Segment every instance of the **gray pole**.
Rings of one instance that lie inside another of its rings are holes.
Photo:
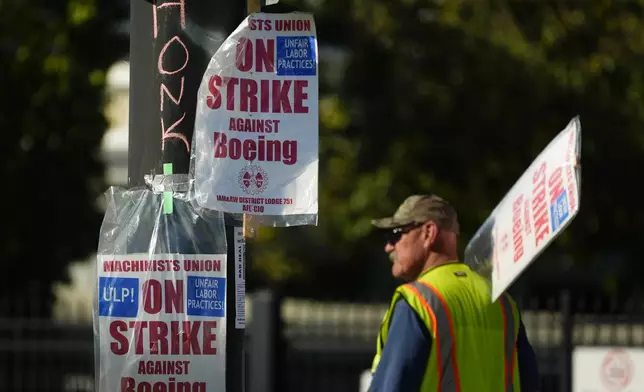
[[[128,153],[128,175],[130,187],[145,185],[144,176],[150,174],[163,174],[163,164],[171,163],[175,174],[187,174],[189,170],[190,151],[195,115],[197,93],[201,79],[210,59],[224,39],[235,29],[245,16],[246,4],[241,0],[131,0],[129,144]],[[227,283],[226,389],[230,392],[240,392],[244,391],[243,352],[244,329],[235,329],[235,301],[234,268],[230,267],[234,260],[235,248],[233,241],[234,227],[242,224],[230,216],[226,216],[229,266],[227,276]]]

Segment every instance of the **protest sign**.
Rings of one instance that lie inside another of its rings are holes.
[[[581,125],[577,117],[570,121],[566,128],[558,134],[538,156],[497,206],[469,243],[465,252],[465,262],[478,272],[492,280],[492,300],[495,301],[567,226],[579,212],[580,190],[580,173]]]
[[[149,257],[146,253],[117,256],[99,255],[97,267],[98,291],[97,308],[100,355],[98,374],[98,391],[140,392],[145,391],[169,392],[174,391],[225,392],[226,326],[226,254],[204,255],[160,254]]]
[[[312,15],[301,13],[277,14],[254,13],[247,17],[226,40],[212,58],[199,88],[191,164],[196,200],[200,206],[224,212],[268,216],[310,215],[312,220],[300,224],[317,223],[318,201],[318,54],[315,24]]]

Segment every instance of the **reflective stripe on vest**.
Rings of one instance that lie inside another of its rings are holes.
[[[505,343],[505,392],[514,392],[514,361],[516,353],[515,334],[515,320],[513,316],[513,309],[511,304],[506,295],[502,295],[499,300],[503,315],[503,320]]]
[[[438,291],[431,285],[427,283],[418,281],[406,285],[419,299],[431,317],[434,340],[433,347],[436,351],[436,356],[438,373],[438,392],[461,392],[458,367],[456,361],[456,354],[455,337],[452,318],[446,303],[444,299]]]

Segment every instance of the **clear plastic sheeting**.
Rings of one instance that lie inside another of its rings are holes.
[[[182,176],[157,176],[147,182],[149,186],[129,190],[113,187],[106,192],[108,203],[100,234],[96,270],[96,288],[94,306],[96,392],[130,391],[196,391],[225,392],[226,327],[227,245],[223,213],[202,209],[190,201],[185,191],[190,185]]]
[[[548,145],[533,162],[493,211],[466,246],[464,261],[478,273],[490,279],[492,288],[492,300],[495,301],[571,222],[579,211],[581,183],[581,126],[579,118],[575,117],[569,123]]]
[[[312,15],[305,13],[289,13],[279,14],[255,13],[248,16],[224,42],[213,56],[205,72],[199,89],[191,158],[191,176],[194,180],[195,199],[199,206],[245,217],[245,227],[317,225],[318,213],[318,159],[319,151],[318,78],[318,54],[316,26]]]

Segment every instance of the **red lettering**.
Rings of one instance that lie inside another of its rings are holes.
[[[525,201],[524,210],[524,216],[525,234],[527,235],[531,233],[531,229],[530,204],[529,199],[528,197]]]
[[[550,200],[551,204],[554,204],[557,198],[560,194],[564,192],[563,183],[562,168],[560,167],[555,169],[551,175],[549,180]]]
[[[517,262],[523,255],[523,239],[522,230],[521,213],[523,197],[524,196],[520,195],[513,204],[513,215],[512,222],[513,244],[514,262]]]
[[[159,281],[155,280],[147,280],[143,285],[142,289],[143,293],[143,307],[145,312],[149,314],[156,314],[160,312],[162,307],[162,287]]]
[[[308,94],[304,90],[308,85],[308,81],[302,80],[295,80],[294,99],[294,109],[295,113],[308,113],[309,111],[307,106],[303,106],[302,103],[308,99]]]
[[[157,354],[160,352],[168,352],[168,343],[167,339],[168,329],[166,322],[156,321],[150,321],[150,329],[149,333],[150,345],[150,354]]]
[[[245,72],[250,71],[252,67],[253,57],[252,53],[253,49],[251,41],[244,37],[243,37],[238,40],[236,45],[235,64],[238,70]]]
[[[128,377],[124,377],[122,378],[121,379],[121,392],[135,392],[135,388],[134,390],[136,384],[134,378]],[[151,391],[151,388],[147,389]]]
[[[179,327],[179,322],[177,321],[173,321],[170,323],[171,329],[171,354],[174,355],[178,355],[180,352],[180,337],[182,332]]]
[[[221,105],[221,94],[219,89],[222,85],[222,80],[219,75],[215,75],[210,77],[208,87],[210,94],[206,99],[207,106],[211,109],[218,109]]]
[[[183,307],[184,303],[183,292],[183,280],[165,280],[165,309],[166,313],[176,313],[180,314],[185,312]]]
[[[115,342],[110,343],[110,348],[112,352],[116,355],[123,355],[127,353],[128,349],[128,338],[121,333],[127,331],[127,325],[124,321],[120,320],[116,320],[111,322],[109,327],[110,335],[115,341]]]
[[[257,154],[256,149],[256,145],[255,141],[249,139],[244,141],[243,146],[243,156],[245,160],[250,161],[254,161],[256,158]]]
[[[281,162],[287,165],[292,165],[296,163],[298,158],[298,145],[296,140],[266,140],[265,136],[258,136],[256,140],[251,139],[247,139],[243,142],[239,139],[233,137],[229,138],[222,132],[214,132],[214,158],[228,158],[236,161],[242,157],[246,160],[251,160],[266,161],[270,162],[274,161]]]
[[[227,138],[225,134],[220,132],[214,132],[214,158],[227,158]]]
[[[279,133],[279,128],[280,120],[260,119],[251,119],[237,118],[231,117],[229,120],[229,131],[247,132],[270,133]]]
[[[273,103],[273,113],[291,113],[292,111],[290,104],[288,93],[292,82],[291,80],[286,80],[282,81],[278,80],[273,80],[273,97],[272,95]]]
[[[184,267],[185,271],[221,271],[221,260],[184,260]]]
[[[256,65],[255,72],[274,72],[275,46],[275,39],[269,39],[265,40],[260,38],[255,40],[256,46]]]
[[[275,31],[310,31],[311,27],[311,20],[276,20],[275,27]]]
[[[548,218],[548,214],[546,198],[546,177],[545,172],[547,167],[544,161],[533,176],[533,186],[532,202],[533,218],[535,229],[535,243],[537,247],[544,238],[550,233],[550,228]]]
[[[110,346],[111,351],[117,355],[124,355],[129,352],[138,355],[144,355],[144,342],[149,342],[149,355],[216,355],[216,330],[218,325],[216,321],[132,321],[128,324],[120,319],[110,323],[110,335],[112,339]],[[133,330],[132,340],[128,340],[128,330]],[[148,339],[144,338],[147,333]]]
[[[229,141],[229,157],[234,160],[238,160],[240,158],[241,154],[241,142],[239,139],[235,138],[231,138]]]
[[[141,360],[138,364],[138,369],[137,373],[141,375],[180,375],[189,374],[189,368],[190,362],[187,360],[173,361],[175,360]]]
[[[235,88],[239,83],[239,79],[237,78],[226,78],[226,93],[227,91],[226,98],[227,100],[226,105],[228,110],[232,110],[234,109],[230,109],[235,107]]]
[[[266,113],[270,111],[270,107],[271,103],[270,100],[270,96],[267,94],[260,94],[261,107],[260,111],[264,113]],[[269,91],[270,89],[270,80],[261,80],[260,83],[261,87],[261,91]]]
[[[199,329],[201,325],[201,321],[196,321],[192,322],[188,321],[183,321],[183,331],[184,333],[182,354],[186,354],[201,355],[201,349],[199,343],[198,335]]]
[[[166,381],[138,381],[131,377],[121,377],[120,392],[190,392],[206,392],[206,383],[201,381],[197,382],[181,381],[171,377]]]
[[[217,321],[204,321],[203,326],[203,353],[206,355],[217,355],[217,349],[212,343],[216,341],[216,334],[212,331],[217,328]]]
[[[254,68],[254,72],[274,72],[275,46],[275,39],[270,39],[256,38],[254,46],[252,41],[242,36],[238,41],[236,45],[235,61],[236,67],[239,71],[248,72]]]
[[[214,110],[222,108],[222,94],[225,89],[226,103],[225,109],[229,111],[239,111],[253,113],[257,112],[266,113],[308,113],[310,108],[304,104],[308,99],[308,93],[304,91],[308,86],[308,80],[298,80],[294,82],[290,80],[258,80],[230,77],[223,78],[218,75],[214,75],[209,78],[208,88],[210,93],[206,98],[206,103],[209,108]]]
[[[258,30],[261,31],[271,31],[272,29],[272,22],[271,20],[251,19],[249,21],[249,29],[252,31]]]
[[[183,280],[171,281],[173,280],[164,280],[165,293],[160,282],[156,280],[152,279],[145,281],[142,288],[143,294],[143,307],[145,312],[149,314],[158,314],[165,305],[164,311],[169,314],[174,313],[184,313],[183,302]]]
[[[541,180],[542,176],[545,176],[545,171],[547,167],[546,163],[544,161],[539,168],[533,175],[533,184],[535,184],[537,183]]]
[[[240,79],[240,110],[246,112],[257,112],[257,97],[258,87],[257,83],[251,80],[247,79]]]
[[[135,353],[139,355],[143,355],[143,331],[147,329],[147,321],[135,321],[129,323],[129,327],[134,329],[134,339]]]
[[[181,267],[179,260],[154,260],[150,261],[146,260],[113,260],[109,261],[104,261],[104,272],[136,272],[159,271],[179,271]]]

